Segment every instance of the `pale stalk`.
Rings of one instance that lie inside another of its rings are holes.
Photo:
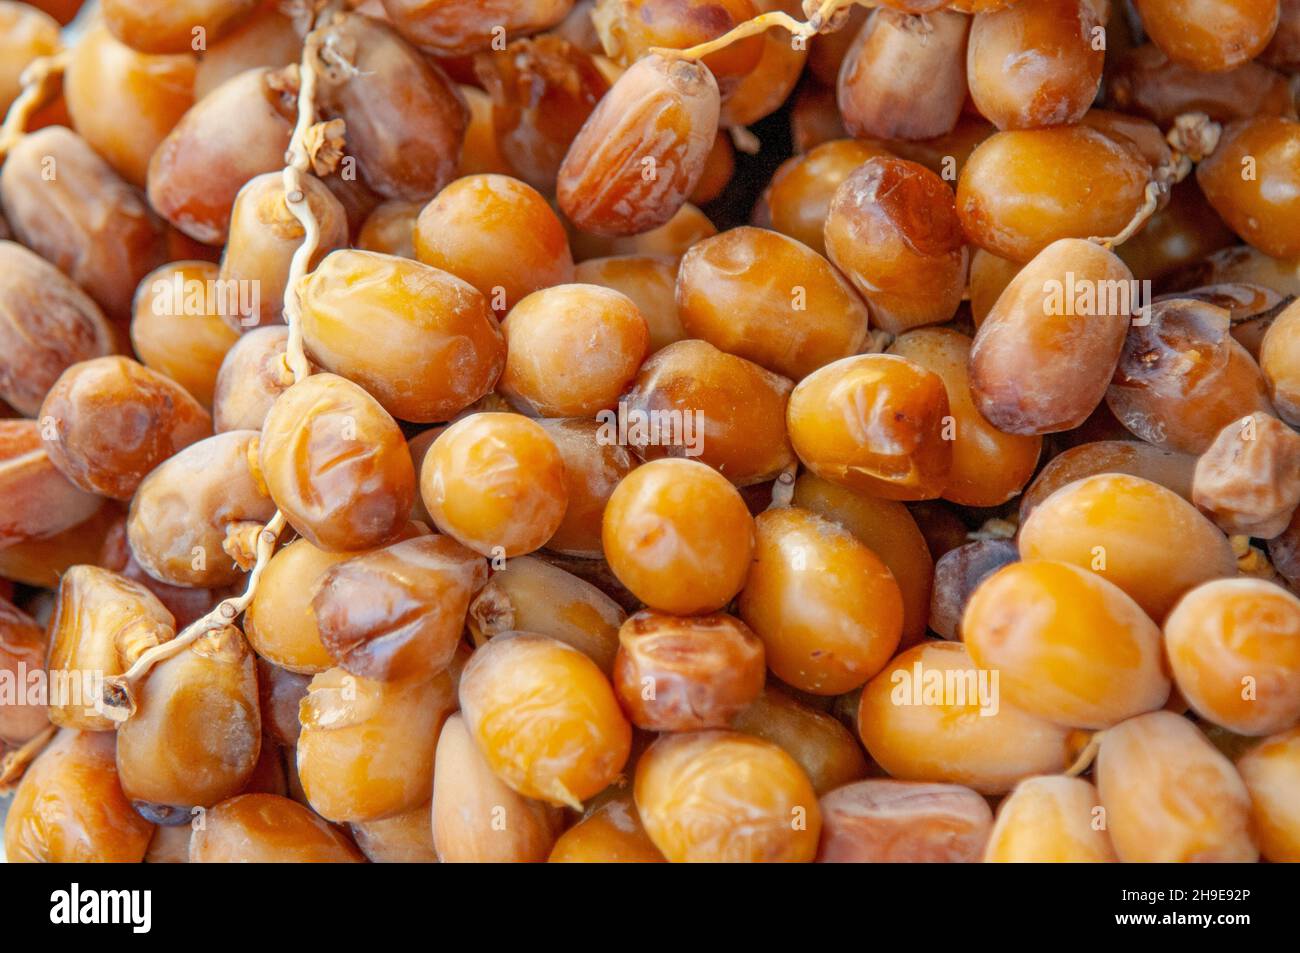
[[[1090,738],[1087,744],[1080,752],[1076,759],[1066,770],[1064,774],[1069,777],[1077,777],[1088,771],[1092,766],[1098,754],[1105,732],[1097,731]]]
[[[54,78],[62,74],[70,61],[70,52],[65,50],[57,54],[36,59],[25,68],[21,76],[21,92],[11,105],[0,128],[0,163],[9,154],[17,143],[26,133],[26,127],[34,113],[49,101]]]
[[[1157,181],[1151,181],[1146,186],[1142,203],[1128,224],[1117,235],[1105,237],[1093,236],[1088,240],[1109,250],[1124,243],[1140,230],[1159,207],[1159,200],[1167,190],[1167,186]]]
[[[293,255],[285,294],[284,315],[290,333],[285,357],[296,383],[310,375],[310,369],[303,347],[299,285],[307,273],[309,265],[319,246],[320,225],[311,208],[303,184],[303,176],[310,174],[311,158],[307,145],[307,135],[316,121],[316,96],[318,84],[319,53],[323,35],[318,28],[306,37],[301,65],[297,121],[286,158],[283,180],[286,205],[304,229],[304,239]],[[334,14],[328,7],[320,16],[319,24]]]
[[[769,509],[785,508],[792,505],[798,468],[797,464],[792,463],[779,474],[773,484]]]
[[[51,724],[31,739],[18,748],[7,753],[0,762],[0,794],[7,793],[21,778],[32,761],[49,743],[57,732],[57,727]]]
[[[1016,523],[1006,519],[995,517],[988,520],[978,529],[967,533],[967,538],[972,541],[982,541],[1012,539],[1019,528]]]
[[[676,56],[697,60],[723,49],[738,41],[764,33],[772,27],[783,27],[794,36],[808,39],[823,31],[835,13],[856,6],[871,8],[878,4],[874,0],[825,0],[807,21],[801,21],[782,11],[767,12],[738,25],[726,33],[714,39],[683,50],[656,48],[651,51],[668,56]]]
[[[1109,249],[1122,244],[1139,231],[1159,208],[1160,199],[1168,194],[1173,186],[1184,180],[1202,160],[1216,149],[1221,133],[1221,126],[1203,113],[1188,113],[1177,116],[1165,139],[1171,147],[1171,159],[1168,165],[1162,165],[1154,171],[1153,178],[1146,187],[1143,202],[1131,220],[1119,234],[1108,237],[1090,237],[1090,241]]]

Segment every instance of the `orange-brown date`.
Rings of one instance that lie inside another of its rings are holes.
[[[455,275],[416,261],[370,252],[342,249],[330,254],[301,285],[303,341],[307,354],[324,369],[363,386],[393,417],[419,422],[450,420],[493,389],[504,367],[506,356],[503,336],[484,296]]]
[[[50,721],[63,727],[95,731],[111,731],[116,724],[101,713],[95,693],[101,678],[121,674],[147,650],[172,638],[175,633],[174,619],[160,601],[142,585],[113,572],[86,564],[70,568],[59,580],[57,601],[49,629],[50,644],[47,666],[51,674],[59,673],[66,690],[50,700]]]
[[[1134,435],[1154,445],[1183,453],[1202,454],[1223,427],[1254,412],[1273,413],[1263,372],[1243,346],[1230,335],[1230,312],[1209,302],[1177,297],[1154,302],[1145,318],[1128,333],[1106,400],[1112,412]]]
[[[10,862],[80,863],[97,862],[138,863],[143,859],[155,827],[137,813],[121,790],[114,762],[115,736],[110,732],[88,732],[63,730],[28,769],[9,807],[4,830],[5,855]]]
[[[971,20],[967,15],[951,11],[934,11],[922,17],[887,8],[874,11],[849,47],[838,74],[837,98],[847,131],[854,136],[914,140],[927,139],[950,132],[959,118],[968,88],[963,61]]]
[[[394,540],[409,518],[415,491],[415,474],[400,428],[379,403],[356,384],[333,374],[317,374],[299,382],[278,397],[263,425],[258,460],[268,491],[294,530],[317,546],[332,551],[358,550]]]
[[[697,243],[683,257],[678,274],[677,299],[680,317],[687,333],[796,381],[825,365],[861,351],[868,334],[868,310],[844,277],[824,257],[792,238],[764,229],[740,226]]]
[[[1271,257],[1291,259],[1300,255],[1300,165],[1295,158],[1300,151],[1300,122],[1282,117],[1259,116],[1234,122],[1226,127],[1214,152],[1197,166],[1197,181],[1209,202],[1238,235]]]
[[[698,182],[717,132],[720,105],[717,83],[704,65],[678,57],[653,53],[637,61],[604,96],[571,145],[558,173],[557,196],[561,209],[576,226],[599,235],[634,235],[664,224],[680,209]]]
[[[238,429],[200,440],[163,462],[144,479],[132,500],[127,527],[131,552],[144,571],[157,580],[174,585],[211,588],[235,583],[243,572],[224,548],[230,530],[268,522],[276,508],[253,469],[257,454],[258,432]]]
[[[863,689],[858,715],[858,731],[869,754],[890,776],[898,779],[962,784],[984,794],[1007,792],[1026,776],[1063,771],[1071,759],[1068,741],[1070,731],[991,697],[987,680],[984,693],[976,688],[979,672],[962,643],[928,641],[900,654]],[[922,686],[915,676],[917,671],[944,672],[943,678],[962,678],[969,691],[940,693],[937,701],[926,702]]]
[[[460,681],[460,702],[466,728],[495,775],[518,794],[554,805],[576,807],[608,786],[621,772],[630,752],[632,729],[619,708],[613,688],[599,668],[586,655],[560,641],[533,633],[517,632],[497,636],[473,653]]]
[[[754,543],[754,522],[739,493],[718,471],[691,459],[669,458],[650,462],[634,470],[617,486],[606,508],[603,520],[604,552],[611,568],[621,582],[651,608],[684,616],[721,610],[741,589],[750,566]]]
[[[1019,512],[1022,525],[1036,507],[1058,490],[1075,481],[1105,473],[1129,474],[1162,485],[1188,500],[1192,498],[1193,472],[1197,461],[1196,457],[1154,447],[1145,442],[1125,439],[1091,441],[1068,449],[1055,456],[1042,468],[1021,497]]]
[[[886,564],[848,530],[808,510],[793,506],[771,508],[756,519],[755,560],[739,598],[739,615],[765,643],[768,667],[789,686],[818,695],[838,695],[857,689],[882,668],[897,649],[903,625],[903,603],[899,588]]]
[[[688,456],[713,467],[739,487],[771,480],[795,462],[786,431],[786,407],[793,382],[740,357],[725,353],[705,341],[688,340],[669,345],[644,363],[631,388],[620,404],[630,418],[648,422],[646,427],[628,426],[628,443],[643,460]],[[679,417],[683,424],[680,434],[674,434],[672,425]],[[668,423],[656,428],[655,421]]]
[[[437,527],[474,551],[495,558],[523,555],[543,546],[560,526],[567,506],[566,466],[554,442],[538,424],[519,414],[489,412],[472,414],[457,421],[438,436],[420,468],[420,494]]]
[[[972,22],[966,65],[972,99],[979,112],[1003,130],[1036,128],[1078,122],[1091,106],[1101,81],[1105,49],[1104,19],[1090,0],[1047,0],[1038,3],[1016,4],[976,15]]]
[[[1138,0],[1134,2],[1147,35],[1172,59],[1203,72],[1217,72],[1232,68],[1252,59],[1265,49],[1277,27],[1279,16],[1279,0]]]
[[[509,176],[491,174],[464,176],[441,190],[417,217],[414,248],[420,261],[451,273],[473,285],[486,297],[497,315],[504,315],[529,294],[573,280],[573,261],[564,227],[541,193],[530,186]]]
[[[589,808],[582,819],[557,839],[548,859],[549,863],[662,863],[666,860],[650,839],[641,821],[631,792],[614,787]]]
[[[1026,262],[1058,239],[1116,235],[1124,229],[1141,205],[1151,168],[1128,148],[1087,125],[998,132],[979,145],[962,168],[958,182],[956,203],[963,229],[971,242],[1006,259]]]
[[[508,356],[498,389],[517,408],[527,414],[548,417],[593,416],[612,407],[636,375],[649,347],[648,326],[632,301],[620,292],[594,285],[562,284],[529,294],[512,309],[504,325]]]
[[[123,790],[143,816],[162,824],[188,823],[193,807],[209,807],[244,790],[258,762],[262,735],[255,657],[239,630],[229,625],[203,636],[178,654],[155,665],[137,689],[135,713],[118,727],[116,761]]]
[[[115,352],[114,332],[93,300],[62,272],[17,242],[0,241],[0,328],[7,346],[0,350],[0,397],[24,415],[36,415],[48,390],[69,365]]]
[[[455,688],[451,675],[445,671],[431,680],[416,679],[404,682],[383,682],[352,676],[339,667],[314,676],[300,707],[301,730],[296,757],[301,786],[312,809],[329,821],[354,823],[384,818],[428,804],[432,793],[434,760],[439,730],[456,705]]]
[[[428,679],[445,670],[451,662],[460,639],[471,597],[487,582],[487,565],[483,558],[445,536],[427,535],[408,540],[342,562],[325,571],[316,582],[312,607],[323,645],[345,670],[359,676],[383,680]]]
[[[973,343],[969,361],[970,386],[978,411],[995,427],[1007,433],[1030,435],[1070,430],[1080,425],[1103,399],[1125,344],[1132,313],[1137,306],[1131,274],[1118,256],[1094,243],[1066,238],[1049,245],[1012,279],[980,326]]]
[[[285,325],[272,325],[253,330],[241,336],[227,352],[217,372],[212,406],[214,429],[219,433],[235,430],[260,430],[271,407],[275,401],[294,381],[285,357],[289,332]]]
[[[280,89],[284,84],[266,67],[245,70],[223,83],[188,110],[153,153],[146,179],[149,203],[156,212],[191,239],[210,245],[225,244],[236,194],[254,176],[282,168],[292,132],[293,99]]]
[[[75,47],[64,80],[64,93],[75,130],[127,181],[141,189],[145,186],[149,161],[153,151],[195,101],[196,59],[188,44],[176,55],[151,55],[132,48],[117,40],[102,22],[90,25]]]
[[[708,731],[663,735],[642,757],[636,770],[635,802],[646,829],[656,847],[672,862],[809,862],[815,855],[822,822],[816,794],[799,764],[774,743],[732,731]]]
[[[85,491],[121,500],[129,500],[146,476],[156,467],[181,450],[212,433],[211,419],[204,407],[176,382],[128,358],[113,355],[75,364],[61,375],[47,394],[39,413],[50,461],[70,480]]]
[[[206,814],[204,827],[193,832],[188,860],[192,863],[360,863],[365,859],[344,834],[307,808],[291,799],[273,794],[255,793],[239,795],[222,802]]]
[[[613,682],[624,709],[637,727],[657,731],[686,731],[728,727],[735,716],[759,697],[763,689],[765,671],[763,642],[738,619],[722,613],[703,616],[677,617],[647,609],[629,618],[620,629],[618,654],[614,663]]]
[[[164,265],[145,276],[136,292],[130,329],[131,343],[141,363],[180,384],[207,409],[211,410],[219,371],[226,354],[239,339],[239,335],[225,320],[223,312],[228,310],[229,299],[214,282],[218,280],[218,266],[208,261],[188,260]]]
[[[928,499],[940,496],[949,476],[952,460],[952,441],[944,433],[950,405],[942,378],[908,359],[891,355],[869,354],[843,359],[823,367],[800,382],[792,392],[787,411],[787,425],[795,453],[812,472],[829,481],[889,499]]]
[[[93,563],[99,558],[102,546],[119,519],[120,512],[115,505],[102,506],[89,519],[49,537],[19,542],[0,548],[0,577],[7,581],[52,589],[57,588],[61,575],[74,565]]]
[[[431,197],[455,177],[470,113],[455,86],[436,65],[401,37],[391,26],[365,16],[350,13],[337,15],[326,28],[324,42],[347,52],[352,69],[327,77],[322,86],[323,113],[345,120],[347,147],[367,185],[385,198],[416,201]]]
[[[849,530],[887,565],[899,586],[903,598],[904,616],[901,645],[908,648],[924,636],[930,600],[931,577],[934,573],[934,562],[917,520],[903,503],[884,499],[825,480],[806,471],[796,479],[793,501],[795,505],[811,511]]]
[[[876,155],[854,170],[838,187],[828,209],[824,234],[829,259],[842,269],[869,304],[875,323],[894,334],[919,326],[951,320],[965,291],[968,255],[952,192],[939,176],[915,162]]]
[[[6,218],[18,238],[77,282],[111,318],[128,320],[136,287],[146,274],[163,262],[165,250],[162,224],[140,195],[76,133],[58,125],[24,136],[10,153],[0,174],[0,195],[3,199]]]

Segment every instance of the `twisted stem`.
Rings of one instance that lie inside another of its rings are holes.
[[[301,303],[298,288],[319,246],[320,226],[307,198],[304,177],[312,175],[311,133],[318,119],[316,98],[320,73],[324,67],[319,57],[325,28],[343,4],[338,0],[324,6],[315,16],[314,26],[305,39],[300,66],[296,124],[285,159],[283,178],[286,205],[302,226],[305,237],[293,255],[285,298],[284,319],[290,331],[285,360],[295,384],[312,373],[303,346],[301,327]],[[119,722],[129,719],[136,710],[136,687],[155,665],[182,652],[204,636],[233,624],[251,603],[286,524],[285,514],[278,510],[257,535],[256,554],[243,594],[225,599],[174,638],[147,651],[122,675],[106,678],[101,707],[106,718]]]
[[[26,133],[26,128],[32,116],[51,99],[54,86],[53,80],[61,76],[70,61],[71,53],[65,50],[55,54],[39,58],[31,62],[25,69],[20,78],[21,92],[11,105],[0,128],[0,163],[4,160],[18,142]]]

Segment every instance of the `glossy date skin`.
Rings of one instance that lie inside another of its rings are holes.
[[[76,133],[56,125],[24,137],[10,154],[0,175],[0,195],[4,202],[6,216],[16,235],[27,245],[70,276],[114,319],[128,320],[137,283],[148,273],[163,262],[165,253],[162,223],[138,193]]]
[[[624,707],[637,727],[660,731],[684,731],[724,727],[762,692],[765,671],[763,643],[741,621],[725,614],[681,618],[646,610],[628,619],[620,630],[618,654],[614,666],[614,684]]]
[[[215,42],[227,35],[251,15],[258,5],[257,0],[104,0],[103,15],[108,29],[123,43],[145,53],[178,53],[192,50],[199,35],[206,42]]]
[[[109,862],[138,863],[143,859],[155,826],[139,815],[122,792],[114,762],[115,735],[109,732],[64,730],[31,766],[16,792],[5,823],[5,852],[9,862]]]
[[[263,426],[258,456],[260,471],[270,495],[300,535],[323,549],[334,551],[356,550],[383,544],[396,538],[408,519],[415,492],[415,473],[400,429],[380,404],[359,386],[334,374],[317,374],[298,382],[276,400]]]
[[[175,619],[162,603],[142,585],[113,572],[90,565],[78,565],[65,572],[59,581],[57,601],[50,625],[50,645],[47,667],[52,672],[71,673],[84,678],[121,674],[150,648],[170,640],[175,634]],[[59,726],[93,731],[111,731],[116,724],[96,710],[94,703],[72,692],[50,704],[50,719]]]
[[[50,461],[39,423],[20,419],[0,421],[0,514],[0,547],[31,540],[48,538],[77,525],[95,514],[103,501],[68,480]]]
[[[561,22],[573,7],[573,0],[383,0],[383,8],[388,17],[409,42],[423,49],[429,49],[441,55],[459,55],[486,49],[494,39],[493,27],[502,27],[510,37],[542,31]]]
[[[168,222],[195,241],[210,245],[223,245],[228,237],[231,213],[239,190],[254,176],[283,168],[283,157],[291,138],[294,101],[281,77],[265,67],[239,72],[189,109],[154,152],[148,169],[147,190],[150,205]]]
[[[384,680],[430,678],[447,668],[456,652],[470,600],[487,581],[487,561],[448,537],[431,535],[401,542],[339,564],[326,571],[317,582],[312,607],[324,646],[345,669],[360,676]]]
[[[665,223],[679,210],[699,180],[716,133],[720,106],[717,84],[709,70],[698,63],[652,53],[629,68],[598,105],[573,142],[560,169],[557,190],[560,207],[576,225],[595,234],[613,236],[638,234]]]
[[[55,466],[79,487],[89,492],[124,501],[131,499],[141,482],[155,467],[194,442],[212,434],[211,418],[196,399],[171,379],[125,357],[103,357],[74,365],[57,380],[41,405],[40,416],[47,437],[46,450]]]
[[[355,70],[339,77],[327,77],[321,102],[327,115],[342,118],[347,126],[347,147],[367,185],[385,198],[415,201],[431,198],[454,177],[469,120],[468,108],[459,93],[431,59],[423,56],[390,27],[374,19],[354,14],[343,14],[328,27],[325,40],[347,54]]]
[[[218,587],[238,582],[243,572],[224,548],[230,529],[253,524],[263,524],[273,516],[276,507],[253,470],[259,438],[256,431],[241,430],[223,433],[197,442],[164,462],[144,479],[132,500],[127,526],[130,550],[144,571],[159,581],[179,586]]]
[[[119,728],[116,759],[123,790],[143,815],[163,824],[190,823],[193,807],[209,808],[241,791],[252,777],[263,742],[255,658],[241,632],[228,626],[204,637],[179,654],[155,665],[139,688],[135,713]]]
[[[468,282],[439,268],[393,256],[347,249],[331,253],[301,284],[304,344],[308,355],[323,368],[361,384],[396,418],[424,423],[449,420],[491,390],[505,367],[505,340],[485,297]]]
[[[0,397],[26,416],[35,416],[48,389],[69,366],[84,360],[111,354],[115,349],[114,333],[97,304],[69,278],[42,258],[16,242],[0,240],[0,326],[9,345],[0,354]]]

